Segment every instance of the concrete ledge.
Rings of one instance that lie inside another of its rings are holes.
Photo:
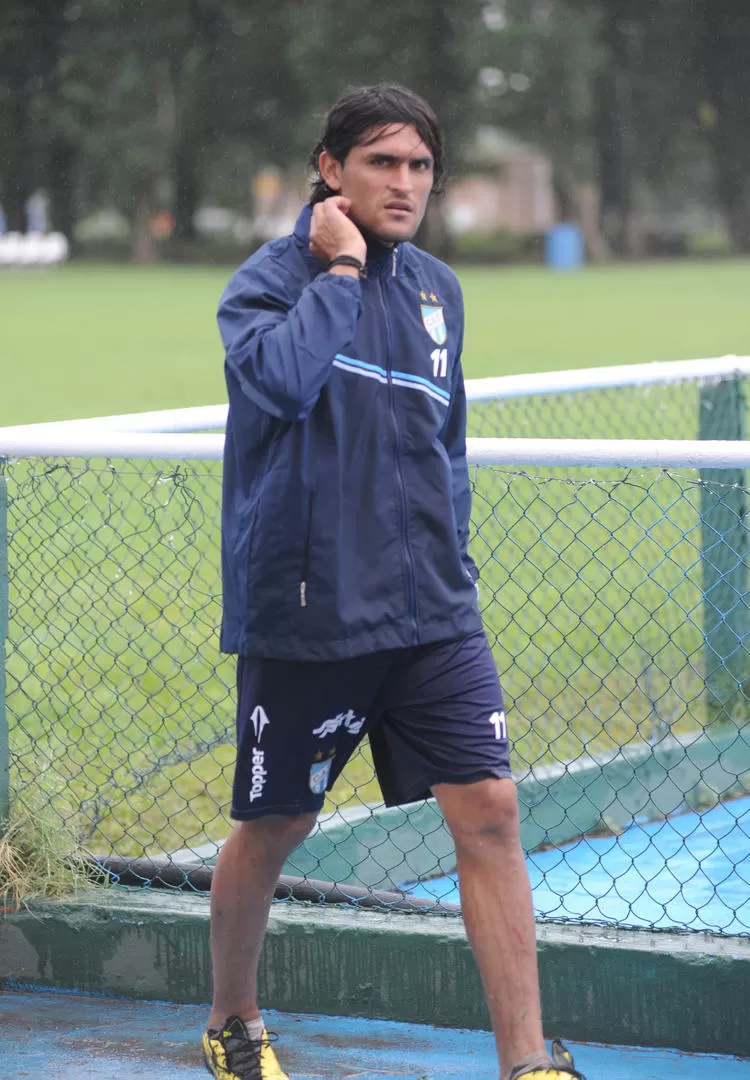
[[[684,1050],[750,1055],[750,1031],[745,1018],[750,995],[750,939],[539,924],[539,953],[546,1031],[575,1040],[672,1047]],[[488,1028],[488,1017],[477,971],[460,920],[450,916],[386,914],[340,908],[283,903],[273,906],[260,972],[260,994],[266,1008],[376,1018],[470,1028]],[[36,904],[33,909],[5,916],[0,922],[0,985],[28,984],[143,999],[204,1003],[211,995],[208,902],[205,897],[116,889],[84,895],[72,901]]]

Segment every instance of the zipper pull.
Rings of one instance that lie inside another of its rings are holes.
[[[300,607],[305,608],[307,605],[307,581],[300,581]]]
[[[394,246],[392,253],[392,276],[395,277],[397,268],[397,255],[398,247]]]

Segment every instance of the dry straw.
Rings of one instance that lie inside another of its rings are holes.
[[[47,792],[44,800],[41,791],[27,789],[12,796],[10,817],[4,829],[0,822],[0,909],[6,913],[17,910],[34,899],[68,897],[93,884],[90,861],[80,847],[75,827],[67,815],[61,815],[59,802],[52,808]]]

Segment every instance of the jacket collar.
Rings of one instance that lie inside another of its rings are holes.
[[[368,236],[366,263],[368,276],[376,277],[399,274],[402,259],[402,245],[391,246],[382,244],[374,238]],[[309,252],[309,244],[312,209],[311,204],[306,204],[301,210],[294,228],[293,235],[295,239],[304,250],[312,264],[319,270],[323,269],[322,264]]]

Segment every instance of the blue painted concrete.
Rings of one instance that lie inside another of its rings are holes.
[[[57,1080],[191,1080],[208,1075],[202,1066],[198,1046],[207,1013],[206,1007],[125,1002],[102,998],[34,992],[7,991],[0,994],[0,1079],[11,1080],[50,1078]],[[294,1080],[395,1080],[494,1080],[498,1076],[493,1037],[488,1033],[435,1028],[419,1025],[267,1012],[266,1025],[279,1033],[278,1054]],[[702,1055],[688,1055],[670,1051],[569,1044],[577,1064],[590,1080],[726,1080],[750,1080],[750,1060]]]
[[[675,927],[735,934],[750,932],[750,797],[727,802],[703,813],[686,813],[655,822],[631,824],[620,836],[586,838],[527,856],[537,918],[578,918],[634,926]],[[438,898],[453,903],[459,902],[456,874],[406,887],[412,895]]]

